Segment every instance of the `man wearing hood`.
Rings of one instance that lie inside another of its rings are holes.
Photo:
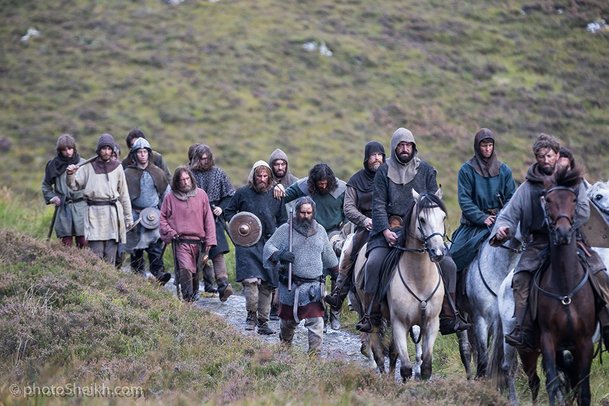
[[[373,183],[376,172],[385,161],[385,151],[383,145],[376,141],[370,141],[365,146],[363,167],[351,177],[347,183],[343,207],[345,215],[349,221],[355,225],[355,234],[349,245],[343,247],[343,258],[339,266],[339,274],[337,279],[336,286],[331,295],[325,296],[324,301],[331,305],[335,310],[339,310],[352,285],[351,277],[354,263],[360,250],[368,240],[372,226],[372,205]]]
[[[138,138],[133,142],[129,157],[132,163],[124,170],[131,201],[133,217],[134,222],[138,221],[141,211],[147,208],[159,209],[165,195],[169,190],[169,184],[163,171],[150,161],[152,154],[152,149],[148,141],[144,138]],[[163,244],[160,238],[144,249],[138,249],[131,252],[130,264],[133,271],[138,274],[144,274],[144,250],[148,253],[149,268],[152,275],[163,285],[168,282],[171,277],[169,273],[165,272],[162,255],[163,251]],[[138,229],[130,231],[139,235],[143,227],[140,223]]]
[[[516,324],[512,332],[505,336],[505,342],[521,350],[533,350],[533,321],[527,311],[528,299],[532,275],[546,259],[542,252],[547,249],[550,239],[540,198],[545,191],[544,179],[554,174],[559,156],[560,146],[559,141],[551,135],[540,134],[533,145],[536,162],[528,168],[525,182],[518,187],[509,204],[498,216],[490,243],[497,245],[514,234],[518,225],[522,236],[525,238],[526,247],[515,269],[512,284],[515,305],[514,314]],[[609,346],[609,309],[606,304],[609,290],[609,278],[604,265],[598,254],[593,251],[586,259],[590,268],[590,276],[595,288],[600,287],[600,300],[605,304],[599,315],[605,345]],[[577,231],[589,220],[590,208],[584,184],[582,181],[577,196],[577,204],[573,226]]]
[[[364,303],[365,315],[355,328],[363,332],[371,332],[373,325],[380,326],[381,318],[379,300],[386,287],[378,285],[384,260],[395,246],[402,229],[402,219],[407,215],[414,204],[413,189],[420,193],[435,193],[438,189],[436,178],[436,170],[429,164],[418,157],[415,139],[412,133],[404,128],[399,128],[393,133],[391,141],[391,158],[378,169],[374,179],[373,189],[372,228],[367,248],[368,259],[365,269]],[[456,287],[456,266],[448,254],[439,263],[446,292],[440,316],[440,333],[449,334],[467,329],[469,325],[460,318],[454,302]],[[392,226],[395,221],[399,222],[399,227]]]
[[[208,145],[197,143],[190,146],[188,153],[189,165],[198,187],[204,190],[208,195],[215,221],[217,245],[210,250],[210,257],[213,267],[203,263],[202,271],[204,278],[205,292],[215,292],[217,288],[213,286],[215,276],[216,282],[227,277],[227,271],[225,255],[229,253],[229,245],[225,233],[224,219],[222,214],[235,192],[234,188],[226,172],[215,164],[214,156],[212,150]],[[226,292],[219,292],[221,301]]]
[[[479,246],[490,234],[498,213],[507,203],[514,193],[515,185],[511,169],[504,163],[498,160],[495,149],[495,136],[490,129],[482,128],[474,136],[474,156],[462,165],[458,173],[458,200],[462,213],[460,225],[453,234],[450,252],[459,272],[467,267],[476,256]]]
[[[246,211],[252,213],[259,219],[262,227],[262,236],[256,244],[246,247],[236,245],[235,249],[236,259],[236,281],[242,283],[246,302],[247,317],[246,322],[246,330],[253,330],[257,325],[257,333],[267,335],[276,333],[268,326],[270,312],[272,291],[277,287],[278,274],[276,270],[265,267],[263,263],[263,249],[266,242],[280,225],[286,222],[287,218],[282,199],[273,198],[272,171],[269,165],[264,161],[257,161],[253,166],[248,177],[248,184],[237,190],[224,211],[225,220],[229,222],[236,213]]]
[[[131,227],[132,222],[131,203],[123,169],[119,161],[112,157],[115,144],[112,135],[106,133],[101,135],[98,141],[96,150],[97,158],[88,164],[81,167],[75,164],[70,164],[66,169],[66,181],[71,190],[84,190],[84,194],[88,207],[87,214],[85,218],[85,236],[88,241],[89,248],[98,256],[114,266],[116,259],[118,244],[126,242],[126,229]]]
[[[183,300],[187,302],[194,302],[198,299],[199,281],[198,270],[201,263],[206,262],[210,251],[216,244],[216,237],[215,224],[208,197],[204,190],[197,187],[191,170],[186,166],[179,166],[174,173],[171,185],[171,192],[167,193],[162,203],[160,217],[160,231],[161,239],[166,243],[172,243],[175,267],[175,277],[178,282]],[[225,279],[224,283],[230,287]]]
[[[79,249],[85,247],[87,243],[84,233],[84,218],[87,208],[83,191],[74,191],[69,188],[66,182],[66,168],[71,164],[81,165],[85,160],[79,156],[74,138],[69,134],[63,134],[58,139],[56,145],[57,156],[46,164],[44,179],[42,183],[42,191],[46,204],[54,204],[56,212],[54,227],[57,237],[61,239],[62,243],[67,246],[72,246],[74,238]]]

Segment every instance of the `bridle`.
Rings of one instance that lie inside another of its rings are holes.
[[[561,190],[571,192],[577,199],[578,192],[572,188],[564,186],[556,186],[549,188],[541,198],[542,200],[542,207],[544,214],[544,218],[549,230],[550,238],[550,242],[554,245],[558,245],[558,239],[556,227],[557,223],[560,219],[566,219],[570,226],[570,231],[572,235],[575,231],[573,227],[574,221],[573,216],[560,211],[555,218],[551,218],[548,213],[547,202],[547,196],[551,193],[555,191]]]
[[[418,248],[400,247],[398,246],[394,247],[401,251],[406,252],[411,252],[422,253],[426,252],[432,256],[431,248],[429,246],[429,242],[432,238],[436,236],[440,236],[444,241],[446,238],[445,227],[442,233],[438,232],[434,232],[429,235],[426,235],[418,219],[420,214],[422,210],[429,209],[438,208],[443,209],[437,204],[433,204],[422,208],[421,202],[425,199],[427,199],[428,194],[422,194],[419,198],[416,203],[416,207],[417,211],[416,213],[417,229],[420,235],[416,237],[419,241],[423,243],[423,248]],[[404,230],[405,232],[408,230]]]

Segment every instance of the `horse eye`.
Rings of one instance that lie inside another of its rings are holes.
[[[603,196],[600,194],[596,194],[598,195],[595,195],[594,199],[597,201],[598,201],[602,200]]]
[[[425,224],[425,218],[421,217],[419,220],[419,221],[421,224]]]

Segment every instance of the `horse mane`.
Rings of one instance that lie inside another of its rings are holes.
[[[432,193],[422,193],[416,201],[413,199],[410,204],[410,206],[402,220],[403,220],[403,232],[397,242],[398,246],[403,246],[406,240],[407,230],[409,230],[412,216],[412,212],[415,207],[417,208],[418,212],[420,212],[425,209],[431,209],[429,208],[439,207],[446,213],[447,213],[445,205],[441,198]]]
[[[557,171],[554,176],[553,180],[554,186],[560,186],[572,188],[578,186],[581,182],[583,178],[583,169],[581,166],[577,166],[572,169],[567,168]]]

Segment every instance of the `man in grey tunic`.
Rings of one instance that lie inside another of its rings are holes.
[[[323,274],[323,269],[332,269],[337,273],[338,260],[332,248],[325,230],[315,219],[315,203],[309,196],[298,199],[292,221],[293,233],[292,249],[290,252],[288,244],[290,231],[290,224],[281,225],[264,246],[263,258],[267,267],[279,267],[280,333],[280,341],[287,345],[291,345],[296,327],[303,318],[306,326],[308,332],[309,354],[319,355],[323,339],[323,316],[324,312],[322,300],[324,279]],[[288,290],[287,269],[289,263],[292,263],[292,291]]]

